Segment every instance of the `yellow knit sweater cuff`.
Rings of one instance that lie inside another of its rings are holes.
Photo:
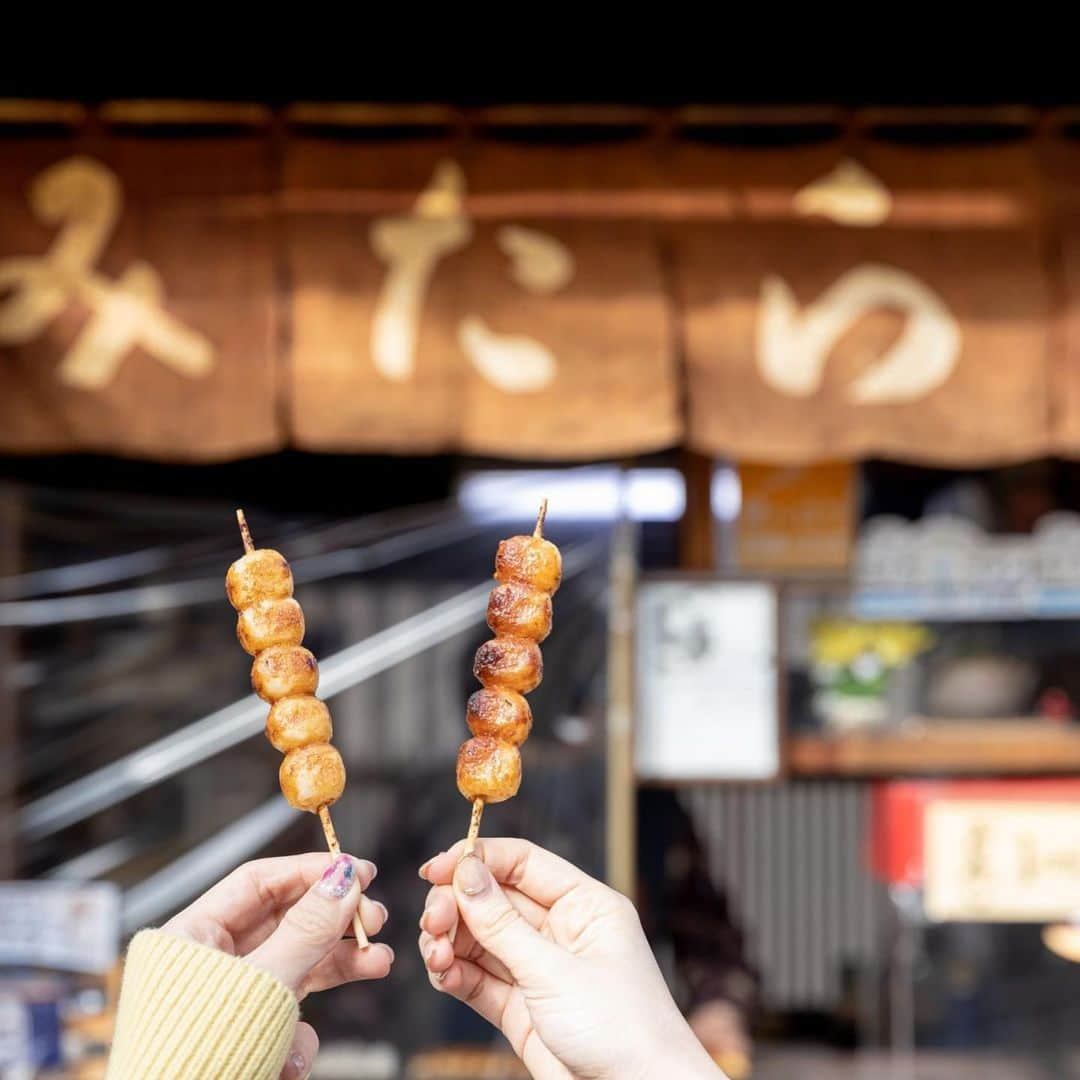
[[[243,960],[158,930],[143,930],[133,938],[127,954],[114,1042],[106,1077],[113,1080],[277,1080],[289,1049],[298,1017],[298,1004],[292,992],[274,977]]]

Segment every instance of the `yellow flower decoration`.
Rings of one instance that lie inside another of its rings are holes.
[[[874,652],[887,667],[900,667],[934,644],[934,636],[927,628],[918,624],[893,622],[859,622],[848,620],[824,619],[816,622],[812,629],[811,652],[814,663],[847,666],[863,653]]]

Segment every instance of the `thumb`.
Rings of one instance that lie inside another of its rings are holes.
[[[328,867],[320,879],[285,914],[277,928],[261,945],[247,956],[248,962],[267,971],[294,990],[298,989],[309,972],[340,941],[349,925],[361,899],[361,887],[369,884],[374,875],[374,865],[340,854]]]
[[[488,868],[477,854],[471,854],[462,858],[455,869],[453,887],[461,916],[475,939],[486,951],[505,965],[516,980],[526,979],[530,973],[549,968],[555,947],[532,928],[505,895]]]

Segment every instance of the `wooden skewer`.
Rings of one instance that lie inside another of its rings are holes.
[[[250,531],[243,509],[239,508],[235,511],[242,538],[245,554],[250,554],[255,550],[252,537]]]
[[[341,853],[341,848],[330,815],[328,806],[319,807],[318,814],[330,854],[335,860]],[[246,554],[250,554],[255,550],[253,541],[247,521],[243,510],[238,508],[236,514]],[[358,948],[363,949],[368,947],[370,943],[362,924],[358,908],[353,917],[353,926],[356,937]]]
[[[336,859],[341,853],[340,845],[333,825],[328,806],[323,806],[318,809],[318,814],[331,856]],[[358,909],[353,918],[353,927],[359,949],[367,948],[370,944],[362,925]]]
[[[465,856],[474,854],[485,803],[483,798],[478,797],[473,801],[471,817],[468,833],[465,844],[464,851]]]
[[[484,798],[475,798],[473,802],[469,828],[464,847],[464,856],[474,854],[485,804]],[[545,496],[541,503],[533,533],[534,538],[543,538],[543,530],[548,509],[548,500]]]
[[[543,529],[545,522],[548,509],[548,500],[545,496],[541,503],[537,518],[536,524],[534,528],[533,536],[539,538],[543,538]]]

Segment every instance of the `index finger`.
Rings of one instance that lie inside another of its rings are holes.
[[[188,924],[210,919],[231,934],[239,934],[256,922],[293,905],[320,878],[333,858],[326,852],[314,852],[298,855],[256,860],[244,863],[173,918],[169,923],[178,930]],[[375,876],[375,866],[368,861],[357,859],[355,863],[357,876],[362,890],[366,890]]]
[[[574,888],[593,883],[593,879],[568,861],[526,840],[515,838],[485,838],[477,842],[476,851],[498,882],[512,887],[545,907],[550,907]],[[439,854],[421,868],[421,876],[435,886],[452,883],[455,868],[463,855],[465,841],[459,841],[448,851]]]

